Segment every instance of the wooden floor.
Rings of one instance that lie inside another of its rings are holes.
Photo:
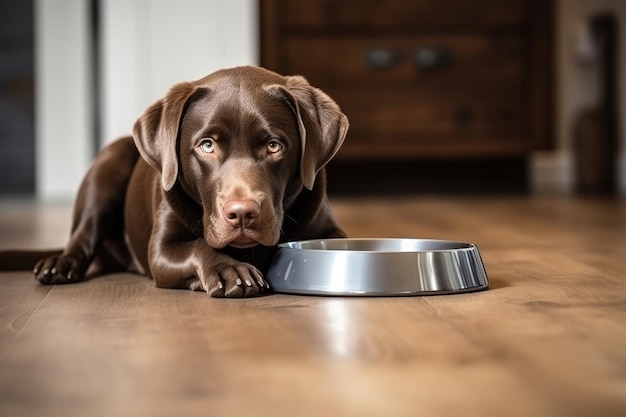
[[[346,230],[353,237],[412,237],[463,240],[478,243],[492,284],[488,291],[458,295],[398,298],[352,298],[275,295],[245,300],[210,299],[205,293],[156,289],[149,279],[126,274],[104,277],[76,285],[41,286],[27,273],[0,273],[0,416],[194,416],[483,416],[626,416],[626,201],[536,197],[424,197],[392,200],[334,200],[334,208]],[[69,226],[69,207],[4,202],[0,204],[0,247],[55,246],[65,242]]]

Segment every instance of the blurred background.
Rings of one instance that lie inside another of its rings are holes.
[[[301,74],[334,98],[352,121],[346,144],[329,167],[332,194],[499,193],[553,193],[626,195],[626,140],[618,122],[626,119],[626,85],[621,78],[626,64],[626,0],[340,0],[0,0],[0,199],[32,197],[42,201],[71,201],[91,159],[103,144],[130,132],[134,121],[149,104],[161,97],[174,82],[198,78],[218,68],[247,64],[261,65],[284,74]]]

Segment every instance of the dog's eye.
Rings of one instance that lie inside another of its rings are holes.
[[[272,140],[268,142],[267,148],[270,153],[276,153],[282,150],[283,146],[281,143],[275,140]]]
[[[200,147],[203,152],[208,153],[213,153],[215,149],[214,142],[212,139],[206,139],[201,142]]]

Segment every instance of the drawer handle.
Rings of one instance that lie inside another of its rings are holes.
[[[371,48],[365,52],[364,57],[365,64],[367,68],[377,70],[388,70],[398,65],[401,60],[401,54],[397,50],[390,48]]]
[[[446,68],[450,66],[452,59],[451,53],[447,48],[434,46],[436,47],[423,47],[416,49],[414,57],[415,63],[418,68],[425,70],[437,70]]]

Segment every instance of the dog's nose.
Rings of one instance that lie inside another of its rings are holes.
[[[236,227],[247,227],[260,215],[260,207],[257,202],[250,200],[234,200],[226,203],[223,208],[224,218],[232,225]]]

